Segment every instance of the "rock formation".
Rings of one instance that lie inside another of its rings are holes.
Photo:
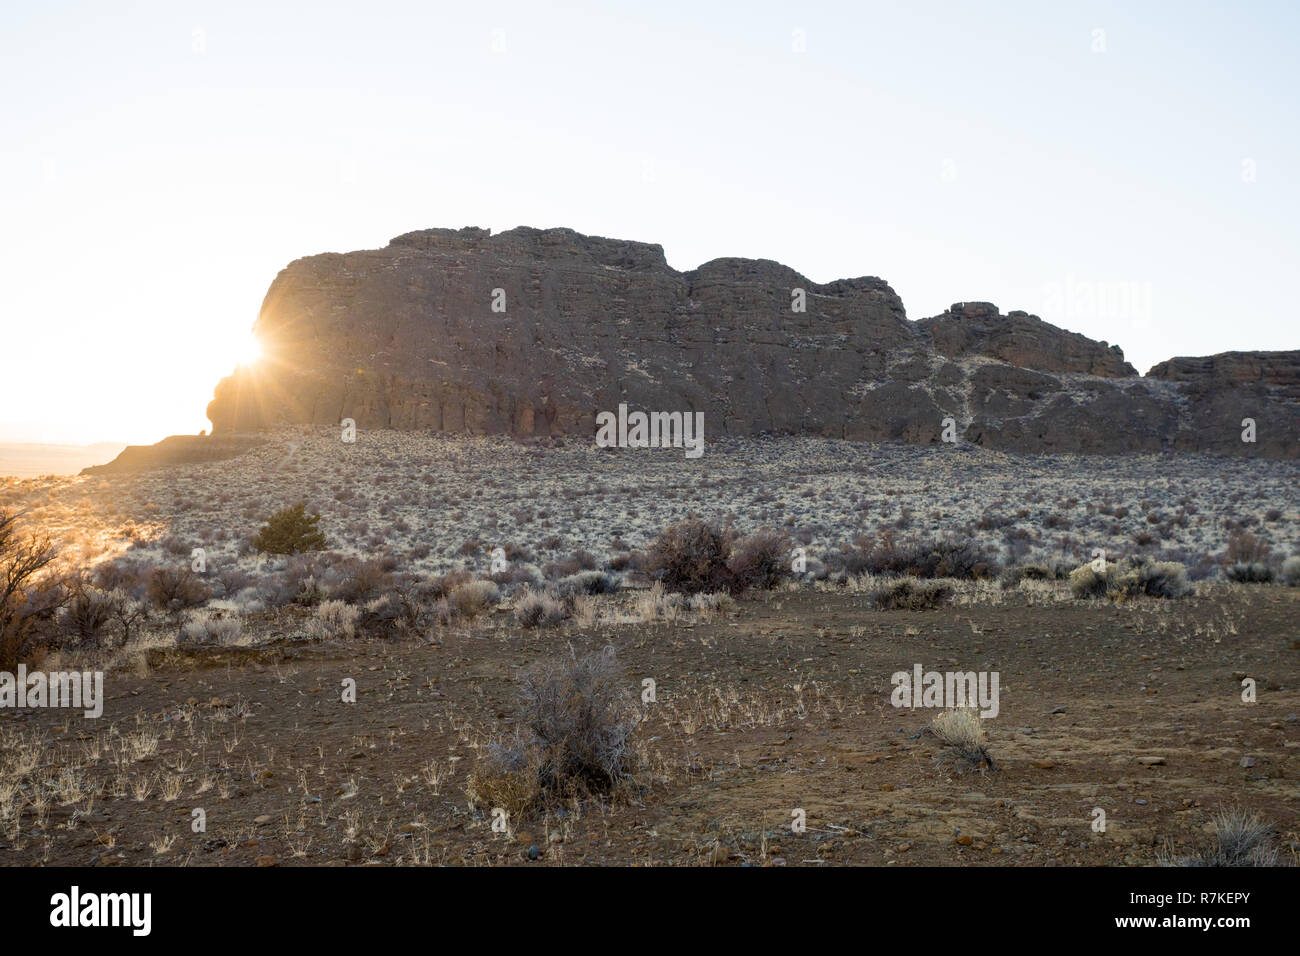
[[[271,284],[255,328],[267,357],[219,382],[208,410],[215,436],[255,431],[279,423],[335,424],[349,417],[361,428],[427,429],[474,434],[593,435],[595,415],[623,404],[645,411],[704,411],[706,437],[799,433],[862,440],[940,441],[944,418],[952,416],[961,439],[997,449],[1033,452],[1208,451],[1295,458],[1300,448],[1300,353],[1231,353],[1206,359],[1174,359],[1139,377],[1120,351],[1021,312],[1001,313],[989,303],[961,303],[939,316],[910,322],[899,297],[882,279],[867,277],[818,284],[774,261],[725,258],[684,273],[669,268],[659,245],[588,237],[567,229],[518,228],[494,236],[484,229],[431,229],[399,236],[383,249],[313,256],[292,262]],[[1241,442],[1242,418],[1257,421],[1257,443]]]

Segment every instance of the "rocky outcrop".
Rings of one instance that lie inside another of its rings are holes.
[[[1272,352],[1228,352],[1206,357],[1178,357],[1158,364],[1147,372],[1149,377],[1186,384],[1189,391],[1219,391],[1241,387],[1264,386],[1288,397],[1300,399],[1300,350]]]
[[[989,303],[959,303],[941,315],[911,323],[897,294],[880,278],[866,277],[819,284],[772,260],[717,259],[685,273],[671,269],[658,245],[585,236],[569,230],[519,228],[495,235],[481,229],[430,229],[399,236],[383,249],[313,256],[293,262],[271,283],[255,329],[267,357],[219,382],[208,413],[218,437],[289,423],[334,424],[351,417],[359,428],[427,429],[468,434],[594,435],[596,413],[618,409],[704,412],[706,437],[793,433],[863,440],[939,441],[949,416],[965,440],[1006,450],[1100,452],[1199,450],[1294,457],[1298,446],[1294,364],[1266,355],[1255,363],[1176,359],[1140,378],[1117,347],[1092,341],[1022,312],[1002,313]],[[1247,407],[1278,424],[1267,441],[1246,445],[1228,423]],[[1210,361],[1211,372],[1189,363]]]
[[[955,358],[967,355],[979,355],[1000,360],[1017,367],[1111,378],[1135,377],[1138,373],[1125,359],[1119,347],[1093,341],[1080,334],[1066,331],[1051,325],[1036,316],[1018,310],[1002,315],[994,304],[981,302],[956,303],[944,314],[920,320],[918,325],[929,334],[936,351],[943,355]]]
[[[205,436],[180,435],[168,437],[153,445],[143,446],[128,446],[109,463],[82,469],[80,475],[103,475],[146,470],[172,465],[193,464],[225,460],[239,456],[262,443],[258,438],[247,436]]]

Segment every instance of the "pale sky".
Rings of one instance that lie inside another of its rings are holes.
[[[1139,372],[1172,355],[1297,347],[1293,278],[1300,246],[1300,4],[1283,2],[1079,2],[619,3],[220,3],[8,3],[0,13],[0,441],[146,441],[210,427],[203,413],[215,384],[247,350],[250,329],[271,279],[294,257],[381,246],[398,233],[436,226],[567,226],[585,233],[662,243],[671,266],[684,270],[721,255],[775,258],[819,282],[867,274],[888,279],[916,320],[963,300],[987,300],[1121,346]]]

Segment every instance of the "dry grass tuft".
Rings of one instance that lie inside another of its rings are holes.
[[[1159,856],[1159,864],[1166,866],[1207,867],[1265,867],[1279,865],[1279,853],[1274,843],[1275,827],[1256,814],[1234,807],[1215,813],[1211,822],[1214,830],[1213,841],[1191,856],[1174,857],[1164,853]]]
[[[945,711],[936,716],[928,728],[945,748],[936,760],[958,771],[973,770],[985,771],[995,769],[987,750],[988,740],[978,711],[971,708],[959,708]]]

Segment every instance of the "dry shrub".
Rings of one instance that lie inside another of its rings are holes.
[[[526,590],[514,602],[514,613],[516,621],[523,627],[535,627],[552,625],[560,622],[569,616],[569,609],[564,601],[547,593]]]
[[[393,566],[387,558],[366,559],[349,558],[333,571],[334,582],[329,589],[329,598],[353,604],[362,604],[376,599],[392,589],[394,585]]]
[[[359,609],[344,602],[336,600],[326,600],[317,607],[314,618],[309,627],[309,632],[314,639],[329,640],[352,638],[356,632],[356,626],[360,613]]]
[[[692,595],[689,601],[690,609],[697,612],[706,617],[710,617],[716,614],[725,612],[735,607],[735,601],[729,592],[712,592]]]
[[[1280,580],[1290,587],[1300,586],[1300,556],[1293,556],[1286,559],[1281,566]]]
[[[1147,558],[1107,563],[1100,572],[1091,564],[1084,565],[1069,573],[1069,584],[1072,594],[1078,598],[1107,596],[1113,598],[1130,598],[1144,595],[1168,599],[1176,599],[1193,593],[1194,589],[1187,579],[1186,567],[1181,563],[1169,561],[1155,561]]]
[[[668,593],[661,581],[655,581],[649,589],[638,594],[635,601],[636,620],[645,624],[660,621],[674,623],[687,606],[687,599],[682,593]]]
[[[1249,532],[1241,531],[1230,534],[1222,561],[1227,565],[1244,564],[1268,564],[1272,555],[1271,547],[1266,541]]]
[[[631,760],[630,738],[641,718],[630,684],[620,671],[612,647],[602,652],[541,662],[521,678],[522,726],[514,738],[488,748],[472,775],[468,792],[474,806],[502,807],[519,816],[541,805],[614,792],[629,780]]]
[[[1115,574],[1113,565],[1107,564],[1104,571],[1098,572],[1092,564],[1086,564],[1071,572],[1068,579],[1071,592],[1076,598],[1084,598],[1102,596],[1109,592]]]
[[[544,567],[544,572],[548,578],[557,578],[566,577],[584,571],[591,571],[597,569],[599,565],[598,561],[594,554],[585,550],[579,550],[574,552],[566,558],[549,563]]]
[[[416,585],[405,582],[394,589],[364,603],[359,609],[357,628],[367,634],[391,637],[417,629],[422,623],[424,608],[418,598]]]
[[[952,537],[918,541],[901,540],[889,530],[873,538],[863,537],[856,539],[851,547],[843,550],[840,556],[844,571],[849,574],[902,575],[925,578],[986,579],[997,571],[997,561],[979,545],[969,541],[961,542]]]
[[[1274,843],[1275,827],[1257,815],[1240,808],[1232,808],[1215,813],[1211,821],[1214,831],[1212,843],[1190,856],[1174,857],[1162,854],[1159,863],[1168,866],[1205,867],[1269,867],[1279,865],[1279,852]]]
[[[70,582],[68,601],[58,614],[59,622],[65,633],[79,643],[98,643],[102,633],[114,619],[115,594],[89,585],[79,578]]]
[[[1123,571],[1114,578],[1114,589],[1127,598],[1142,595],[1169,599],[1176,599],[1192,593],[1194,589],[1188,582],[1185,565],[1176,562],[1144,561]]]
[[[242,623],[237,616],[222,617],[212,612],[200,610],[192,614],[182,627],[177,643],[183,646],[206,645],[227,645],[236,641],[242,630]]]
[[[759,530],[735,542],[726,566],[732,577],[732,589],[737,590],[768,590],[774,588],[783,580],[791,576],[792,540],[782,532],[768,530]]]
[[[486,580],[470,580],[451,589],[447,596],[437,601],[436,616],[440,623],[447,624],[460,619],[472,620],[496,605],[500,599],[500,590],[493,582]]]
[[[169,611],[177,611],[202,605],[209,599],[210,593],[207,587],[189,567],[174,568],[158,567],[151,572],[148,584],[148,597],[153,606],[159,609]]]
[[[727,564],[734,536],[729,527],[723,527],[692,517],[663,529],[647,549],[646,571],[663,585],[666,590],[690,594],[732,589],[733,579]]]
[[[41,632],[67,599],[67,592],[58,576],[52,573],[51,567],[56,555],[55,549],[48,537],[22,535],[18,529],[18,514],[0,510],[0,669],[11,671],[20,663],[34,663],[43,656],[50,636]]]
[[[901,578],[885,582],[870,592],[868,597],[879,609],[916,611],[936,608],[948,602],[954,592],[950,586],[937,582],[918,581],[908,578]]]
[[[1226,567],[1224,574],[1228,580],[1238,583],[1271,583],[1274,579],[1274,572],[1270,566],[1261,562],[1239,562]]]
[[[929,729],[944,747],[937,759],[941,764],[946,764],[958,771],[974,769],[983,770],[993,770],[993,762],[987,751],[987,739],[981,718],[977,710],[970,708],[956,708],[939,713],[931,723]]]
[[[595,570],[576,572],[559,580],[553,586],[554,592],[561,597],[568,598],[577,596],[614,593],[619,589],[621,582],[618,576]]]

